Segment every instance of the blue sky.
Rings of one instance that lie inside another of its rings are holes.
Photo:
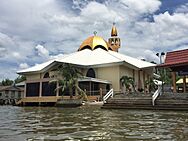
[[[188,0],[108,0],[44,0],[2,0],[0,6],[0,80],[7,78],[13,79],[17,76],[16,71],[35,65],[59,56],[76,51],[83,40],[92,35],[95,30],[97,34],[107,40],[110,36],[111,27],[113,22],[116,22],[116,25],[122,44],[120,52],[127,55],[138,58],[144,58],[149,61],[157,61],[159,60],[155,54],[158,52],[164,52],[181,49],[184,49],[188,47]]]

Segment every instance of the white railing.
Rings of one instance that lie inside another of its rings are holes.
[[[152,97],[152,105],[154,106],[155,105],[155,101],[159,95],[161,95],[162,86],[162,82],[157,80],[154,80],[154,82],[158,87],[158,88],[155,92]]]
[[[111,97],[113,97],[114,91],[113,93],[113,89],[112,89],[103,97],[103,101],[105,104],[107,100]]]

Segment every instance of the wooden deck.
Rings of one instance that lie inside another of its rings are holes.
[[[23,98],[16,103],[16,105],[18,105],[22,103],[32,103],[47,102],[58,102],[56,101],[62,97],[58,96],[46,96],[44,97],[27,97]]]
[[[62,96],[64,97],[60,96],[44,96],[42,97],[27,97],[23,98],[15,103],[17,104],[15,105],[20,105],[24,103],[55,103],[60,99],[70,99],[70,96]],[[99,97],[101,96],[88,96],[88,100],[91,101],[99,101]],[[75,96],[73,96],[73,99],[77,99],[77,97]]]

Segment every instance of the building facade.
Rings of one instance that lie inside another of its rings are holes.
[[[10,104],[14,104],[14,103],[22,98],[23,98],[24,93],[24,89],[22,88],[21,88],[14,86],[0,86],[0,102],[3,106],[4,104],[6,105]]]
[[[128,56],[118,53],[118,49],[120,48],[120,39],[117,35],[117,28],[113,25],[110,38],[108,42],[101,37],[96,35],[89,37],[85,40],[83,42],[78,49],[78,51],[67,55],[63,57],[40,64],[24,70],[19,71],[18,74],[25,75],[27,80],[25,82],[24,102],[50,102],[55,101],[63,95],[68,96],[69,91],[65,90],[64,92],[60,91],[56,91],[56,89],[59,85],[58,82],[52,84],[48,82],[56,78],[62,77],[58,75],[58,68],[63,64],[70,64],[75,67],[83,73],[83,77],[78,80],[79,85],[82,89],[86,91],[88,98],[101,97],[105,94],[112,88],[113,88],[115,92],[120,92],[124,89],[119,79],[123,76],[127,76],[132,77],[135,81],[135,86],[137,90],[146,89],[145,81],[152,77],[153,73],[154,64],[144,61]]]

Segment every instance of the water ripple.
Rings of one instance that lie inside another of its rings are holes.
[[[0,141],[44,141],[56,141],[60,140],[75,141],[91,141],[102,141],[100,140],[109,141],[107,140],[118,141],[130,140],[143,141],[157,140],[171,141],[188,140],[188,113],[185,111],[178,112],[170,111],[157,111],[135,110],[108,110],[100,109],[100,107],[65,108],[44,107],[22,107],[0,106]]]

